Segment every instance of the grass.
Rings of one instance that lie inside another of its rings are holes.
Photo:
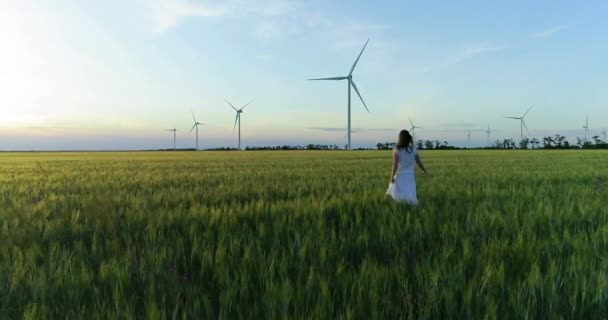
[[[390,153],[377,151],[347,152],[301,152],[99,153],[0,153],[0,319],[118,319],[139,318],[162,319],[251,319],[302,318],[306,319],[549,318],[591,319],[608,317],[608,151],[437,151],[421,153],[433,177],[418,176],[420,205],[417,209],[391,201],[384,193],[389,181]]]

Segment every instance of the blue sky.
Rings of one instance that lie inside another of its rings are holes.
[[[314,127],[346,127],[346,82],[307,82],[306,78],[345,75],[368,37],[371,41],[353,76],[370,109],[369,114],[353,95],[353,127],[365,130],[353,134],[353,146],[370,146],[379,141],[393,141],[398,129],[409,127],[409,116],[422,128],[417,137],[447,140],[460,146],[466,143],[466,130],[473,130],[472,144],[485,145],[485,134],[474,131],[492,127],[492,140],[519,136],[519,124],[502,116],[520,116],[531,104],[537,105],[526,120],[530,129],[527,136],[542,136],[559,132],[572,138],[583,135],[582,126],[588,112],[593,135],[608,127],[608,44],[606,40],[608,5],[605,1],[373,1],[285,0],[128,0],[88,1],[0,0],[0,87],[0,150],[107,149],[149,149],[170,147],[173,137],[163,129],[178,128],[178,147],[193,147],[195,135],[186,135],[191,126],[191,110],[208,126],[200,127],[201,147],[236,146],[236,136],[231,132],[235,114],[223,101],[224,97],[237,105],[256,99],[243,115],[243,145],[265,145],[318,143],[345,144],[345,133],[310,129]]]

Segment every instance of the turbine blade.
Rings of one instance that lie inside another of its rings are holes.
[[[307,79],[311,81],[326,80],[345,80],[349,78],[347,77],[341,76],[343,77],[335,77],[321,78]]]
[[[527,132],[528,130],[528,128],[523,118],[521,120],[523,124],[523,125],[526,129]]]
[[[243,106],[240,110],[242,110],[253,102],[255,99],[252,99],[252,100]]]
[[[505,117],[503,118],[516,119],[521,120],[521,118],[519,117]]]
[[[234,125],[233,130],[233,134],[235,133],[237,122],[239,118],[239,113],[237,112]]]
[[[524,118],[532,109],[535,105],[534,104],[529,107],[529,108],[524,114],[521,118]]]
[[[356,59],[350,70],[349,75],[353,75],[352,74],[355,68],[358,63],[358,62],[364,51],[369,42],[369,39],[368,39],[365,44],[360,53]]]
[[[188,135],[191,134],[194,129],[195,129],[196,125],[197,124],[195,124],[188,133]]]
[[[238,111],[228,100],[224,99],[235,111]]]
[[[410,117],[409,120],[409,121],[413,129],[414,125],[412,121]]]
[[[369,112],[369,110],[358,89],[353,81],[351,81],[351,84],[357,94],[358,95],[366,110]]]
[[[192,115],[194,123],[196,123],[197,122],[193,111],[192,114]]]

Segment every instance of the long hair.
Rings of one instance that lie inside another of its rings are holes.
[[[408,152],[412,150],[413,146],[413,138],[409,132],[409,131],[405,130],[401,130],[398,137],[398,141],[396,145],[396,149],[398,150],[402,149],[406,149]]]

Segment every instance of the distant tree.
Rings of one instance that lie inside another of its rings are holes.
[[[434,147],[434,142],[431,140],[425,140],[424,143],[425,149],[433,149]]]
[[[424,144],[423,140],[418,140],[417,143],[417,149],[424,149]]]
[[[495,148],[498,149],[502,149],[503,147],[503,145],[501,141],[500,140],[496,140],[494,143]]]
[[[378,143],[376,146],[378,150],[391,150],[395,145],[395,143],[386,142],[384,143]]]
[[[530,143],[532,147],[532,149],[536,149],[540,143],[540,141],[536,138],[532,138],[530,141]]]
[[[576,144],[579,148],[583,148],[583,141],[580,137],[576,137],[577,142]]]
[[[543,145],[544,149],[552,149],[553,147],[554,140],[553,139],[551,136],[548,136],[543,138]]]
[[[554,136],[553,141],[554,143],[556,148],[561,149],[565,147],[566,139],[566,137],[559,134],[555,134],[555,138]]]
[[[603,141],[601,140],[599,136],[595,135],[597,136],[593,136],[592,138],[594,142],[594,143],[596,146],[602,144]]]
[[[515,149],[516,145],[515,141],[512,139],[504,139],[503,142],[503,148],[508,149]]]
[[[519,144],[520,149],[528,149],[528,146],[530,142],[530,139],[526,138],[525,138],[521,140]]]

